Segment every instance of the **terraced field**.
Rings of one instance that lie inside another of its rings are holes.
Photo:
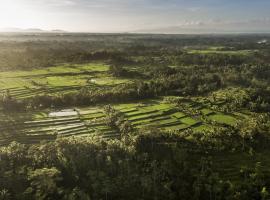
[[[95,108],[91,108],[86,110],[80,109],[81,110],[73,109],[62,110],[58,112],[52,112],[34,113],[30,116],[25,115],[19,124],[16,116],[16,124],[14,118],[11,117],[4,121],[4,116],[2,116],[1,121],[1,129],[0,144],[3,145],[8,143],[12,141],[17,141],[21,143],[38,143],[44,140],[54,140],[58,137],[79,136],[100,136],[105,138],[118,137],[115,131],[105,124],[104,119],[105,116],[101,109]]]
[[[201,104],[194,102],[190,101],[185,103],[191,108],[195,109],[200,114],[193,114],[186,110],[177,107],[176,105],[164,102],[161,100],[152,100],[144,103],[132,104],[128,104],[116,105],[115,107],[122,112],[135,128],[142,128],[146,126],[151,126],[162,129],[168,131],[177,131],[184,130],[190,128],[199,131],[208,130],[212,129],[216,126],[232,126],[236,124],[237,120],[240,120],[244,118],[243,116],[232,114],[226,114],[212,110],[206,106],[197,106]]]
[[[71,109],[56,111],[46,111],[34,113],[20,113],[4,115],[4,112],[0,118],[1,128],[0,144],[5,144],[13,140],[23,143],[36,143],[45,140],[53,140],[59,137],[65,137],[74,136],[78,137],[89,136],[97,136],[107,138],[118,138],[120,133],[105,124],[105,114],[102,106],[98,107],[90,107]],[[204,104],[198,102],[182,100],[185,107],[185,109],[180,108],[173,103],[169,103],[161,99],[150,100],[126,104],[117,104],[112,106],[116,109],[120,111],[125,117],[132,124],[135,129],[139,129],[147,127],[153,127],[167,131],[179,131],[189,129],[193,129],[197,131],[211,130],[217,126],[231,126],[235,125],[237,121],[249,116],[245,113],[237,112],[239,113],[226,114],[212,110],[210,105]],[[195,114],[189,111],[187,108],[196,110]]]
[[[47,94],[64,93],[75,91],[80,89],[83,87],[110,87],[110,86],[128,82],[130,81],[129,79],[113,78],[108,72],[108,65],[101,63],[89,63],[91,64],[77,65],[64,65],[53,67],[46,68],[41,70],[24,71],[20,71],[0,72],[0,94],[8,91],[10,94],[12,96],[19,99],[27,98],[31,97],[35,95]]]

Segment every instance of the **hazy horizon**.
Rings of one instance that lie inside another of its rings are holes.
[[[109,33],[120,33],[124,32],[147,33],[270,33],[270,2],[266,0],[250,1],[252,0],[192,0],[188,1],[180,0],[170,0],[166,1],[156,0],[96,0],[91,1],[85,0],[16,0],[10,1],[4,0],[0,8],[0,30],[12,30],[8,27],[23,29],[29,29],[36,28],[46,30],[62,30],[72,32]]]

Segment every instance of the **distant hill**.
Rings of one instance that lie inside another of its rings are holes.
[[[68,32],[63,30],[57,29],[53,29],[55,30],[48,31],[50,32],[63,33]]]
[[[55,33],[57,33],[68,32],[63,30],[58,29],[52,30],[45,30],[37,28],[22,29],[20,28],[13,27],[10,27],[6,28],[0,28],[0,32],[13,33],[51,33],[49,32]]]

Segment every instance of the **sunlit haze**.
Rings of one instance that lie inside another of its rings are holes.
[[[188,0],[109,0],[11,0],[2,0],[0,8],[0,29],[3,31],[12,28],[19,28],[23,29],[38,28],[45,30],[61,29],[62,30],[78,32],[159,32],[163,33],[208,32],[270,32],[270,0]]]

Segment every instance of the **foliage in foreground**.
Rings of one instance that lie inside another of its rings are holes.
[[[189,141],[183,137],[176,134],[165,134],[154,130],[148,129],[136,136],[126,136],[119,140],[105,141],[99,138],[72,138],[66,139],[60,138],[54,142],[28,146],[14,143],[0,149],[0,199],[117,199],[238,199],[268,199],[269,195],[270,177],[267,177],[261,168],[261,163],[254,164],[253,168],[242,169],[238,174],[241,180],[234,182],[220,178],[213,166],[213,161],[196,142]]]

